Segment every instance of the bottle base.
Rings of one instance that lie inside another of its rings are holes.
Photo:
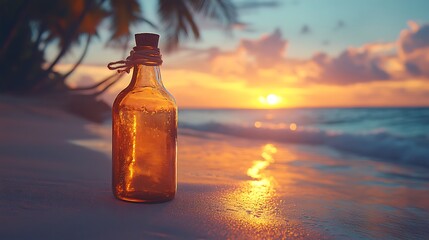
[[[174,193],[172,194],[151,193],[150,193],[139,191],[133,191],[131,192],[127,192],[126,194],[120,195],[114,193],[114,195],[117,199],[128,202],[139,203],[161,203],[170,201],[174,199],[175,195]]]

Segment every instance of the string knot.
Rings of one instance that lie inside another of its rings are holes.
[[[163,61],[162,61],[160,52],[159,48],[155,48],[144,46],[136,46],[130,51],[130,55],[125,59],[127,60],[122,60],[114,62],[110,62],[107,66],[110,70],[117,70],[118,73],[125,72],[129,73],[131,68],[138,64],[141,64],[149,66],[156,66],[161,65]]]

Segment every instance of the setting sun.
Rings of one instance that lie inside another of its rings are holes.
[[[266,96],[267,97],[261,96],[259,97],[259,101],[263,104],[272,105],[276,105],[280,103],[281,101],[281,97],[278,96],[274,94],[270,94]]]

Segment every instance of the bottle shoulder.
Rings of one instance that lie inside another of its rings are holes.
[[[174,98],[167,90],[158,88],[148,87],[141,87],[137,88],[133,88],[131,89],[127,88],[120,92],[114,101],[113,108],[130,108],[137,109],[144,108],[148,110],[151,109],[155,111],[158,109],[177,109],[176,102]]]

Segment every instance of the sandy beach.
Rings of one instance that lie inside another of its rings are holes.
[[[173,201],[162,204],[136,204],[116,200],[111,193],[110,129],[102,125],[90,123],[48,105],[43,101],[1,96],[0,101],[0,207],[0,239],[198,239],[279,239],[283,238],[314,239],[423,239],[429,235],[429,180],[426,169],[400,166],[386,162],[374,161],[319,146],[298,145],[261,140],[249,141],[248,139],[185,129],[179,130],[178,171],[179,184],[177,196]]]

